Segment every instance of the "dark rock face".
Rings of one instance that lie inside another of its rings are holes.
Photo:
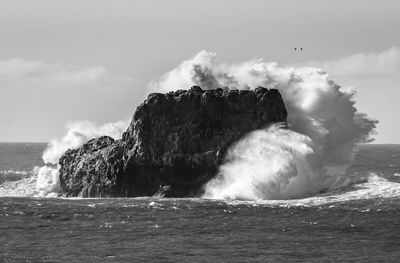
[[[223,160],[225,151],[231,144],[250,131],[261,128],[273,123],[286,121],[287,113],[280,93],[274,89],[269,90],[260,87],[254,90],[203,90],[196,85],[189,90],[180,90],[166,94],[152,93],[137,109],[130,125],[119,141],[106,136],[91,140],[79,148],[67,151],[60,159],[60,179],[63,195],[68,196],[97,197],[120,197],[151,196],[167,185],[166,197],[176,197],[195,196],[201,194],[202,186],[214,176]]]

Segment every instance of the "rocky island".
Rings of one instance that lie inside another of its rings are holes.
[[[80,147],[66,151],[59,160],[60,167],[59,176],[63,196],[98,197],[125,197],[152,196],[161,191],[168,197],[187,197],[201,195],[203,185],[216,175],[219,166],[224,160],[226,150],[233,143],[250,131],[261,128],[273,123],[286,121],[287,112],[279,90],[260,87],[253,90],[226,90],[222,89],[204,90],[198,86],[194,86],[188,90],[180,90],[164,94],[153,93],[137,108],[130,125],[119,141],[106,136],[92,139]]]

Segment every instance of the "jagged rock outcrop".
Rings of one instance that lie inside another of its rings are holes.
[[[119,197],[152,196],[163,188],[167,197],[195,196],[201,194],[202,186],[214,176],[223,160],[226,150],[231,144],[250,131],[278,122],[286,122],[287,113],[279,90],[260,87],[254,90],[203,90],[197,85],[188,90],[180,90],[165,94],[153,93],[137,108],[130,125],[119,141],[106,136],[90,140],[78,149],[69,149],[60,159],[60,181],[63,195],[68,196],[97,197]]]

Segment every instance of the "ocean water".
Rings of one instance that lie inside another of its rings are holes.
[[[44,165],[40,157],[47,144],[0,144],[0,262],[246,262],[400,262],[400,145],[362,145],[348,174],[361,174],[366,179],[361,182],[333,192],[326,192],[300,199],[264,201],[233,201],[197,199],[167,199],[159,197],[97,199],[35,198],[35,168]]]

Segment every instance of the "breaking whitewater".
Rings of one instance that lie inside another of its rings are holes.
[[[99,199],[59,198],[58,159],[67,149],[79,147],[89,139],[103,135],[119,138],[129,124],[128,120],[97,126],[89,122],[70,122],[65,137],[46,144],[0,143],[0,194],[1,242],[0,254],[4,259],[61,262],[70,259],[85,261],[107,261],[118,262],[130,259],[161,261],[183,261],[190,257],[191,261],[232,261],[249,260],[250,250],[254,261],[286,261],[290,259],[319,262],[328,260],[371,261],[391,261],[399,257],[400,227],[398,217],[400,213],[400,145],[382,145],[370,144],[377,121],[358,111],[354,100],[355,90],[339,86],[321,69],[280,67],[275,63],[253,60],[237,64],[216,64],[214,53],[202,51],[149,85],[149,91],[167,92],[197,85],[205,89],[253,89],[259,86],[280,89],[288,112],[287,129],[282,129],[280,124],[251,132],[242,138],[228,149],[226,159],[215,178],[204,185],[204,195],[197,198],[166,199],[161,192],[152,197]]]
[[[216,53],[202,51],[192,58],[184,62],[149,85],[151,91],[165,92],[182,89],[197,85],[205,89],[254,89],[259,86],[278,89],[281,93],[288,113],[287,124],[288,129],[283,129],[279,123],[247,134],[228,149],[225,162],[220,168],[214,179],[204,185],[204,198],[234,200],[283,200],[307,197],[325,191],[332,191],[365,181],[369,174],[349,174],[348,170],[358,149],[359,144],[371,141],[377,121],[357,111],[354,99],[355,91],[337,84],[321,69],[305,67],[304,68],[280,67],[275,63],[268,63],[261,60],[252,60],[237,64],[219,64],[215,63]],[[45,164],[34,168],[30,177],[13,183],[5,182],[1,187],[3,195],[13,195],[56,196],[60,189],[58,178],[58,159],[68,148],[76,148],[92,138],[104,135],[119,139],[128,126],[128,121],[119,121],[98,127],[90,122],[82,122],[68,123],[68,133],[60,140],[53,140],[43,152],[42,159]]]

